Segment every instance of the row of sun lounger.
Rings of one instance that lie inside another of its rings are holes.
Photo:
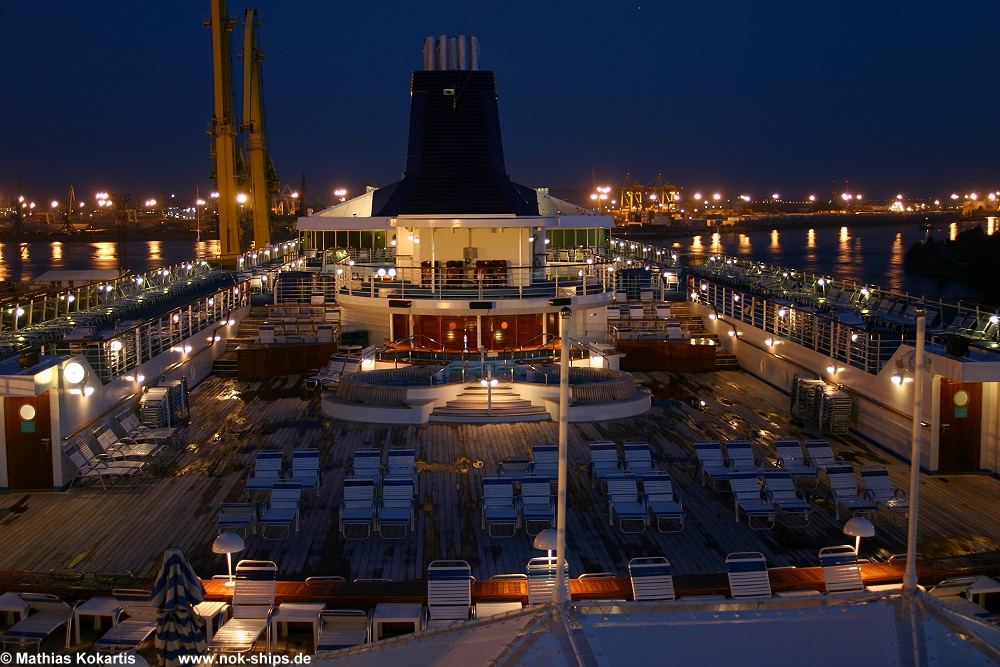
[[[275,645],[280,626],[289,622],[312,623],[314,652],[325,652],[381,640],[380,605],[373,609],[326,609],[324,603],[276,603],[277,567],[273,561],[244,560],[237,564],[231,604],[221,610],[222,623],[205,644],[207,654],[236,654],[252,652],[263,636],[269,653]],[[471,566],[463,560],[437,560],[428,565],[426,603],[409,612],[414,631],[433,630],[472,620],[518,611],[523,607],[518,600],[473,603]],[[40,652],[42,643],[58,629],[66,628],[65,649],[73,646],[72,631],[76,623],[76,643],[80,642],[80,617],[85,608],[81,600],[71,604],[49,594],[7,593],[0,597],[0,610],[8,613],[11,626],[0,637],[1,650],[21,650],[32,647]],[[157,629],[157,597],[143,590],[116,590],[99,612],[112,615],[112,627],[93,643],[94,652],[137,651]],[[698,596],[680,599],[705,603],[754,602],[774,597],[765,557],[757,552],[729,553],[725,562],[730,596]],[[864,585],[859,559],[853,547],[842,545],[822,548],[818,555],[826,595],[875,596]],[[668,603],[678,600],[669,560],[661,556],[632,558],[627,565],[633,601]],[[529,605],[549,603],[558,584],[558,560],[550,556],[530,559],[524,573],[497,575],[492,578],[524,581]],[[997,622],[998,618],[968,598],[974,578],[945,580],[927,591],[944,606],[985,622]],[[820,596],[819,590],[800,590],[775,593],[780,597]],[[313,577],[305,583],[343,581],[340,577]],[[563,570],[564,599],[569,599],[569,571]],[[579,579],[616,575],[609,573],[580,574]]]
[[[796,440],[779,440],[774,443],[778,456],[775,467],[770,467],[753,455],[749,441],[730,441],[724,444],[712,441],[698,441],[694,445],[698,459],[699,476],[703,485],[710,481],[714,490],[732,492],[734,499],[734,509],[737,521],[743,514],[752,528],[771,528],[778,516],[784,517],[786,525],[807,525],[810,508],[804,493],[817,488],[820,473],[825,473],[836,518],[840,518],[841,508],[876,521],[881,508],[888,512],[894,525],[899,517],[908,517],[909,505],[906,491],[893,485],[886,468],[878,465],[862,466],[861,472],[864,488],[859,488],[853,464],[835,457],[827,441],[811,440],[801,444]]]

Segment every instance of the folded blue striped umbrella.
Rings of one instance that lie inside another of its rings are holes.
[[[164,552],[163,562],[153,588],[151,603],[157,606],[157,627],[155,635],[155,649],[165,667],[179,667],[181,655],[201,655],[207,648],[202,619],[194,613],[193,607],[204,600],[205,591],[200,578],[194,571],[181,549],[172,546]]]

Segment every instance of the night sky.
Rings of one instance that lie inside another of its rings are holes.
[[[520,184],[558,188],[590,188],[593,169],[600,184],[614,185],[629,172],[643,183],[659,174],[688,190],[798,199],[814,193],[826,199],[835,180],[873,198],[907,195],[946,198],[949,194],[1000,189],[997,171],[1000,44],[1000,2],[990,1],[748,2],[744,0],[690,0],[686,2],[506,1],[337,2],[284,0],[259,3],[269,146],[282,182],[297,188],[303,172],[308,178],[311,204],[326,205],[335,186],[357,195],[364,183],[386,184],[398,179],[405,164],[410,71],[422,68],[422,42],[427,35],[478,35],[482,40],[482,69],[496,71],[508,172]],[[20,179],[33,199],[62,198],[72,184],[80,199],[100,190],[132,193],[133,200],[173,195],[186,202],[211,189],[208,126],[212,113],[211,32],[203,26],[210,0],[143,2],[17,0],[6,3],[0,51],[0,196],[9,201]],[[243,4],[231,1],[227,10],[239,19],[235,48],[242,49]],[[241,79],[242,60],[234,59],[235,78]]]

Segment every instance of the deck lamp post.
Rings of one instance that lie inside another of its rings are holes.
[[[569,387],[570,336],[572,310],[564,306],[560,311],[560,372],[558,448],[557,499],[556,524],[557,528],[556,543],[556,557],[557,563],[556,584],[553,593],[553,601],[558,604],[566,602],[565,570],[564,566],[565,560],[566,501],[567,473]]]
[[[227,532],[219,535],[212,544],[212,553],[225,554],[227,558],[228,573],[229,579],[225,584],[226,587],[234,587],[235,583],[232,568],[232,554],[240,552],[246,547],[243,540],[238,534]]]
[[[871,537],[875,535],[875,528],[871,521],[865,517],[855,516],[846,522],[843,529],[844,534],[856,537],[855,553],[859,553],[861,537]]]

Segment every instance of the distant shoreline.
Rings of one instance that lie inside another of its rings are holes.
[[[55,233],[31,232],[13,233],[6,231],[0,232],[0,243],[41,242],[117,242],[119,233],[110,229],[106,230],[88,231],[76,233],[59,232]],[[199,238],[196,232],[187,230],[165,231],[161,230],[153,231],[129,230],[125,240],[132,242],[161,241],[195,241]],[[295,234],[274,233],[271,240],[283,241],[295,238]],[[200,241],[205,242],[218,241],[217,233],[208,234],[203,231],[200,236]]]
[[[697,221],[700,226],[689,224],[685,227],[645,223],[641,225],[615,226],[612,235],[627,237],[632,235],[650,238],[699,235],[719,233],[736,233],[776,228],[783,229],[844,226],[869,226],[891,224],[918,226],[926,222],[933,226],[958,221],[973,223],[982,222],[982,218],[967,218],[957,211],[940,212],[898,213],[871,214],[829,213],[777,215],[747,217],[735,224],[712,220]]]

